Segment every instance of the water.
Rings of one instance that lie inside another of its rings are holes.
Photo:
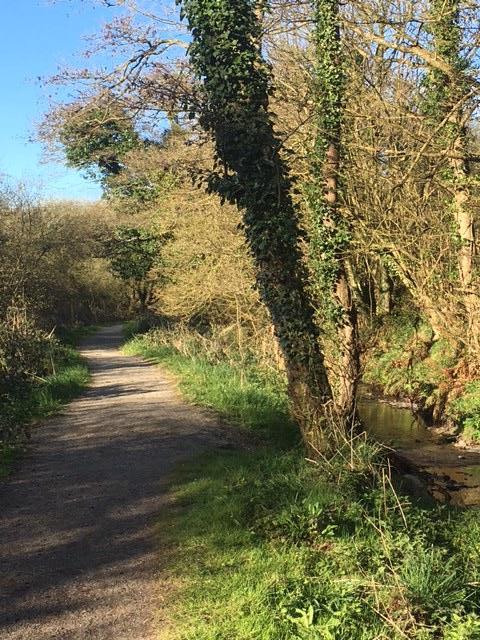
[[[370,434],[385,444],[394,448],[409,446],[413,444],[429,443],[433,440],[431,432],[420,418],[414,415],[411,409],[394,406],[385,402],[369,399],[361,399],[358,405],[360,417]]]
[[[414,472],[416,479],[421,479],[425,487],[432,496],[439,501],[462,507],[480,506],[480,451],[465,451],[441,440],[434,429],[429,429],[422,419],[414,414],[411,409],[392,405],[378,400],[363,398],[359,403],[358,408],[360,416],[367,432],[396,452],[397,457],[409,471]]]

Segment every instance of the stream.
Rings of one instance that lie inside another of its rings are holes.
[[[408,488],[419,495],[427,493],[436,500],[460,507],[480,506],[480,451],[470,451],[459,448],[448,442],[425,424],[420,417],[416,416],[410,408],[399,407],[377,399],[363,398],[358,403],[359,413],[367,432],[394,451],[392,457],[406,480]]]

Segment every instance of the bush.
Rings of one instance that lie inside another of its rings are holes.
[[[38,328],[24,317],[11,318],[11,313],[8,322],[0,323],[0,443],[13,443],[21,434],[19,404],[24,403],[29,388],[35,380],[49,372],[53,358],[53,352],[58,346],[57,342]]]
[[[30,321],[24,319],[15,323],[7,322],[0,323],[0,390],[5,393],[51,371],[54,351],[59,347],[57,340],[39,329]]]
[[[76,396],[88,380],[88,372],[77,353],[72,349],[61,345],[57,339],[38,328],[23,316],[12,321],[11,315],[8,322],[0,323],[0,476],[6,461],[25,440],[27,431],[26,426],[31,418],[47,416],[54,411],[63,403]]]

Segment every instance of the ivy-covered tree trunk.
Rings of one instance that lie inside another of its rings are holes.
[[[332,394],[319,344],[319,334],[309,293],[300,245],[301,233],[297,213],[291,198],[291,182],[279,152],[279,141],[275,135],[269,110],[270,70],[262,55],[260,14],[265,3],[254,0],[182,0],[182,15],[187,18],[192,37],[189,51],[191,63],[202,84],[202,105],[197,113],[203,128],[213,134],[217,158],[217,169],[209,176],[209,188],[238,206],[243,212],[244,230],[255,261],[259,291],[270,313],[286,364],[292,408],[308,445],[323,450],[327,445],[331,428]]]
[[[462,54],[462,30],[460,24],[460,17],[462,2],[458,0],[431,0],[431,29],[435,54],[448,64],[451,70],[450,75],[436,68],[431,70],[427,79],[427,89],[426,112],[439,132],[437,136],[445,150],[448,160],[448,169],[445,173],[446,188],[453,194],[451,205],[458,241],[457,259],[461,302],[464,306],[467,346],[475,342],[476,348],[480,348],[479,296],[474,284],[474,264],[476,245],[474,221],[474,207],[471,196],[471,172],[468,160],[467,110],[469,106],[469,88],[463,74],[468,68],[468,62]]]
[[[310,257],[315,279],[315,287],[322,305],[321,312],[329,323],[334,325],[338,338],[338,344],[341,354],[338,370],[338,389],[335,395],[336,412],[345,420],[354,420],[359,370],[358,330],[356,308],[347,275],[346,262],[350,239],[349,225],[342,217],[339,207],[339,198],[341,186],[341,161],[345,79],[342,63],[342,47],[338,15],[338,0],[313,0],[316,56],[315,95],[317,133],[313,165],[314,181],[309,191],[312,237]]]

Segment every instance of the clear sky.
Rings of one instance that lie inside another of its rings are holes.
[[[1,68],[0,131],[0,173],[33,185],[46,198],[58,198],[94,200],[100,196],[99,186],[83,178],[78,172],[53,163],[43,164],[41,145],[29,141],[35,130],[35,126],[49,106],[48,89],[40,84],[39,78],[54,74],[59,65],[75,64],[75,57],[84,47],[82,37],[94,32],[112,16],[111,10],[80,0],[61,0],[53,3],[49,0],[1,0],[0,51]]]

